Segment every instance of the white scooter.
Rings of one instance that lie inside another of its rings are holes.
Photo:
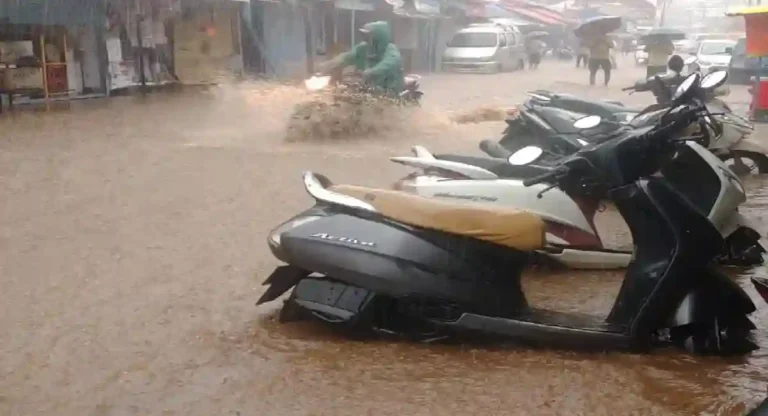
[[[600,205],[600,201],[590,201],[570,195],[557,188],[551,190],[548,185],[523,186],[523,180],[546,172],[548,168],[533,165],[543,154],[542,148],[528,146],[511,155],[508,160],[498,159],[485,159],[483,166],[437,159],[427,149],[415,145],[412,157],[392,157],[391,161],[421,169],[394,184],[397,189],[427,197],[443,198],[471,203],[487,203],[512,206],[535,213],[545,220],[547,247],[539,252],[544,260],[550,260],[574,269],[613,269],[626,267],[632,257],[632,252],[605,249],[594,225],[594,217]],[[688,143],[662,173],[676,189],[703,212],[722,233],[727,243],[720,260],[722,264],[745,266],[762,263],[763,248],[757,243],[761,236],[748,226],[748,221],[735,210],[724,211],[722,207],[736,207],[747,199],[741,181],[719,158],[697,143]],[[700,186],[702,175],[712,175],[710,165],[717,167],[718,181],[706,181],[721,184],[717,189],[704,189]],[[599,116],[588,116],[575,122],[574,127],[578,129],[595,128],[601,121]],[[702,82],[702,86],[717,85],[717,79],[708,75]]]

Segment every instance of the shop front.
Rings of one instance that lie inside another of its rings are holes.
[[[393,0],[394,11],[393,28],[394,43],[400,48],[405,72],[428,72],[435,68],[437,61],[437,44],[440,22],[444,18],[441,14],[441,4],[435,0]]]
[[[241,0],[186,0],[181,2],[181,13],[173,19],[173,66],[177,80],[183,84],[215,84],[243,73],[242,28],[242,15],[248,3]]]
[[[70,98],[104,94],[106,90],[105,76],[101,62],[104,53],[103,44],[103,4],[97,0],[70,2],[63,0],[31,0],[20,2],[1,0],[0,5],[0,16],[4,17],[0,26],[0,93],[3,97],[3,102],[12,103],[14,99],[19,100],[39,98]]]
[[[173,16],[177,15],[180,9],[179,0],[106,0],[106,34],[105,39],[107,60],[109,92],[116,92],[130,87],[163,85],[174,81],[169,22]]]

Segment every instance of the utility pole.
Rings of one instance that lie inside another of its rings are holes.
[[[661,4],[661,8],[659,22],[658,27],[663,27],[665,23],[667,8],[669,4],[672,0],[659,0]]]

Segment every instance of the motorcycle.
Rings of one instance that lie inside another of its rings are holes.
[[[575,269],[613,269],[627,267],[633,252],[607,249],[598,235],[594,220],[602,201],[567,194],[557,189],[550,191],[547,198],[538,197],[547,187],[524,187],[521,181],[549,170],[546,166],[558,163],[560,159],[558,155],[547,154],[540,147],[528,146],[504,159],[494,159],[447,155],[434,156],[425,148],[417,146],[413,148],[414,157],[392,157],[391,161],[420,169],[397,182],[395,189],[427,197],[514,207],[536,213],[545,221],[547,246],[537,252],[536,261],[542,263],[553,263]],[[710,172],[710,164],[720,166],[719,160],[709,151],[698,146],[679,150],[678,156],[661,170],[668,183],[713,223],[725,238],[726,244],[718,259],[721,265],[750,266],[762,263],[764,250],[759,243],[760,236],[735,209],[725,212],[714,209],[721,206],[736,207],[747,200],[742,184],[730,169],[718,169],[709,184],[720,184],[709,188],[700,187],[698,180]],[[601,122],[599,116],[587,116],[573,123],[579,129],[593,128]],[[702,141],[707,142],[713,130],[707,123],[713,118],[708,115],[701,118],[696,127],[704,134]],[[702,82],[702,89],[713,88],[725,80],[715,74],[706,76]],[[528,155],[535,153],[530,162],[523,164],[519,162],[521,155]],[[619,140],[631,130],[626,130],[613,140]],[[691,96],[691,102],[696,102],[695,97]]]
[[[506,120],[507,126],[497,146],[487,142],[481,147],[489,156],[505,158],[525,146],[538,145],[556,154],[568,155],[582,147],[608,139],[627,125],[634,127],[653,124],[666,110],[668,98],[668,83],[680,83],[670,75],[665,78],[654,78],[625,89],[635,91],[652,91],[657,98],[657,103],[637,112],[614,104],[580,99],[574,96],[536,91],[529,93],[530,99],[523,104],[518,112]],[[719,86],[702,97],[710,108],[719,127],[718,136],[710,145],[710,149],[723,161],[732,161],[732,168],[740,175],[751,173],[768,173],[768,148],[749,138],[754,128],[748,120],[734,114],[726,103],[719,98]],[[592,129],[587,136],[568,127],[583,114],[598,115],[605,121],[598,129]],[[716,71],[717,77],[727,77],[727,71]],[[744,160],[751,161],[750,167]]]
[[[304,81],[305,87],[310,91],[320,91],[334,85],[338,87],[336,91],[343,92],[353,92],[353,94],[339,94],[335,96],[339,99],[343,99],[352,96],[358,96],[363,93],[380,96],[373,88],[363,82],[359,73],[353,73],[346,76],[326,75],[316,75]],[[397,100],[404,104],[409,104],[420,105],[420,100],[423,96],[423,92],[419,89],[421,76],[414,74],[408,74],[404,76],[404,89],[397,96]]]
[[[562,347],[647,351],[660,346],[676,346],[694,353],[728,355],[745,353],[758,348],[749,337],[755,327],[748,317],[757,309],[743,289],[710,265],[724,241],[711,222],[667,184],[666,178],[653,175],[676,153],[680,143],[696,138],[681,138],[679,134],[706,111],[699,105],[675,105],[658,125],[628,133],[624,138],[579,151],[544,174],[525,180],[526,187],[546,182],[568,193],[606,197],[613,201],[630,226],[637,249],[611,311],[606,318],[530,308],[519,280],[531,249],[542,248],[544,224],[535,214],[483,205],[457,205],[395,191],[349,186],[335,186],[325,177],[308,172],[304,174],[305,189],[316,201],[316,206],[277,227],[267,238],[272,253],[287,265],[277,267],[264,283],[268,288],[256,304],[271,302],[291,290],[281,313],[282,321],[308,316],[340,329],[402,334],[425,342],[461,334],[481,334]],[[682,84],[676,95],[681,102],[698,81],[698,74]],[[725,168],[706,160],[714,174]],[[713,179],[709,174],[701,182]]]
[[[305,88],[311,92],[324,92],[330,89],[330,94],[324,94],[297,105],[290,117],[287,127],[286,141],[299,141],[309,138],[327,137],[332,138],[364,135],[376,128],[375,120],[382,118],[382,113],[394,107],[403,106],[419,106],[423,94],[419,89],[419,75],[409,75],[405,76],[405,89],[397,95],[384,94],[363,81],[359,73],[353,73],[343,77],[339,74],[328,76],[314,76],[304,81]]]

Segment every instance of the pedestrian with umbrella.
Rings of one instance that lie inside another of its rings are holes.
[[[542,30],[529,33],[526,37],[525,44],[527,55],[528,55],[529,69],[537,69],[541,61],[541,58],[546,46],[542,38],[546,38],[550,35]]]
[[[613,41],[609,38],[608,33],[618,30],[622,25],[621,17],[615,16],[599,16],[588,20],[579,25],[574,31],[577,37],[586,43],[589,47],[589,59],[588,64],[590,73],[589,80],[591,85],[595,85],[597,71],[602,69],[604,73],[604,85],[608,85],[610,81],[612,67],[611,56],[611,52],[615,45]]]
[[[675,48],[672,40],[681,40],[685,38],[685,33],[673,29],[658,27],[652,30],[641,38],[641,43],[645,44],[648,55],[648,64],[646,76],[648,78],[658,74],[663,74],[667,72],[667,65],[672,54],[673,56]]]

